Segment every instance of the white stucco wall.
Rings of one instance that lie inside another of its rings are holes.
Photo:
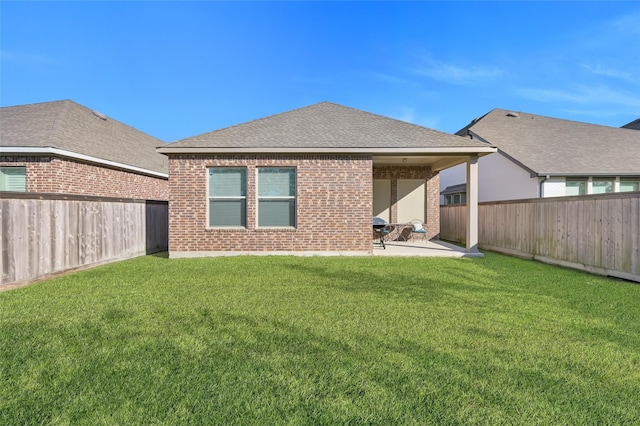
[[[551,177],[543,181],[542,186],[542,197],[557,197],[566,195],[565,182],[565,177]]]
[[[537,198],[539,190],[539,181],[537,177],[532,178],[529,172],[513,162],[500,153],[496,153],[480,158],[479,163],[479,202],[532,198]],[[442,171],[440,175],[441,191],[449,186],[466,182],[466,165],[462,164]]]

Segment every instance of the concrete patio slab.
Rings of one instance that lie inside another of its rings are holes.
[[[433,257],[484,257],[484,254],[479,252],[473,253],[466,252],[464,248],[456,245],[438,240],[426,241],[428,242],[418,241],[394,241],[386,242],[384,250],[378,243],[374,243],[373,256],[410,256]]]

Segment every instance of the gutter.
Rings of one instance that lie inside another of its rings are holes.
[[[168,179],[168,174],[125,164],[73,152],[51,147],[1,147],[1,151],[0,154],[17,154],[40,155],[50,155],[71,158],[93,163],[100,164],[116,168],[156,177]]]
[[[484,147],[448,147],[426,148],[338,148],[334,147],[322,148],[272,148],[250,147],[213,147],[209,148],[205,147],[160,147],[156,151],[163,154],[235,154],[241,153],[290,154],[375,154],[396,155],[400,156],[408,154],[417,154],[424,155],[433,154],[437,155],[450,154],[458,155],[467,154],[488,154],[496,152],[498,150],[492,146]]]
[[[623,177],[633,177],[640,176],[640,170],[636,171],[632,171],[622,172],[618,171],[610,172],[600,172],[592,173],[594,172],[574,173],[561,173],[557,172],[551,173],[538,173],[534,176],[540,177],[544,177],[548,178],[557,176],[558,177],[584,177],[584,178],[592,176],[595,177],[614,177],[618,176]]]

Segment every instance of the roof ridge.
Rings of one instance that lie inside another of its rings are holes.
[[[191,139],[206,135],[208,134],[215,133],[225,130],[234,128],[258,122],[282,115],[305,109],[316,106],[326,103],[331,104],[331,102],[324,101],[314,104],[296,108],[287,111],[276,113],[261,117],[245,122],[238,123],[217,129],[202,133],[197,135],[184,138],[178,140],[171,143],[180,142],[184,140]]]
[[[197,138],[207,135],[235,128],[241,126],[249,125],[263,121],[272,119],[276,117],[309,109],[318,107],[324,105],[330,105],[354,112],[360,114],[365,114],[375,118],[394,122],[413,127],[417,129],[425,130],[447,136],[448,137],[459,137],[458,135],[452,134],[439,130],[402,120],[363,110],[329,101],[323,101],[317,103],[301,107],[278,113],[272,114],[248,121],[235,124],[217,129],[197,135],[180,139],[171,143],[177,143],[185,140]]]
[[[343,105],[330,102],[326,101],[320,103],[325,103],[334,105],[360,113],[364,113],[375,117],[400,123],[435,132],[445,135],[450,136],[460,136],[458,135],[449,133],[421,125],[391,117],[385,116],[380,114]]]
[[[53,121],[47,139],[52,141],[51,147],[58,148],[60,147],[59,144],[62,140],[64,136],[62,136],[71,107],[73,101],[66,99],[68,100],[56,101],[50,103],[61,103],[61,108],[56,117]]]
[[[511,113],[516,112],[520,115],[524,114],[529,116],[542,118],[546,119],[555,120],[571,123],[581,124],[585,125],[601,127],[609,129],[625,129],[622,127],[617,127],[595,123],[564,118],[555,117],[538,114],[526,112],[526,111],[507,109],[495,108],[480,118],[483,118],[491,113],[495,111],[503,111],[507,113]],[[628,128],[624,130],[629,130]]]

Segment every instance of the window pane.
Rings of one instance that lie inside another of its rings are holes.
[[[565,184],[565,193],[567,196],[576,195],[584,195],[586,192],[586,181],[573,181],[567,180]]]
[[[246,227],[246,199],[232,200],[214,199],[216,200],[210,200],[209,217],[209,226],[214,227],[232,227],[236,226],[241,227]]]
[[[296,172],[295,168],[259,168],[258,184],[259,184],[258,196],[263,197],[272,197],[295,196],[296,188]]]
[[[22,166],[13,166],[11,167],[0,167],[0,190],[5,191],[26,192],[26,167]]]
[[[602,180],[598,181],[594,180],[592,186],[592,193],[594,194],[609,193],[613,192],[613,181],[604,181]]]
[[[621,181],[620,184],[620,191],[623,192],[640,191],[640,182],[636,181]]]
[[[209,196],[215,197],[246,196],[246,168],[221,168],[209,168]]]
[[[453,199],[453,203],[455,204],[459,204],[461,203],[460,194],[454,194]]]
[[[258,204],[258,222],[259,226],[278,226],[295,227],[295,200],[291,199],[285,200],[260,200]]]
[[[450,195],[445,195],[445,204],[451,204],[452,202],[452,196]]]

